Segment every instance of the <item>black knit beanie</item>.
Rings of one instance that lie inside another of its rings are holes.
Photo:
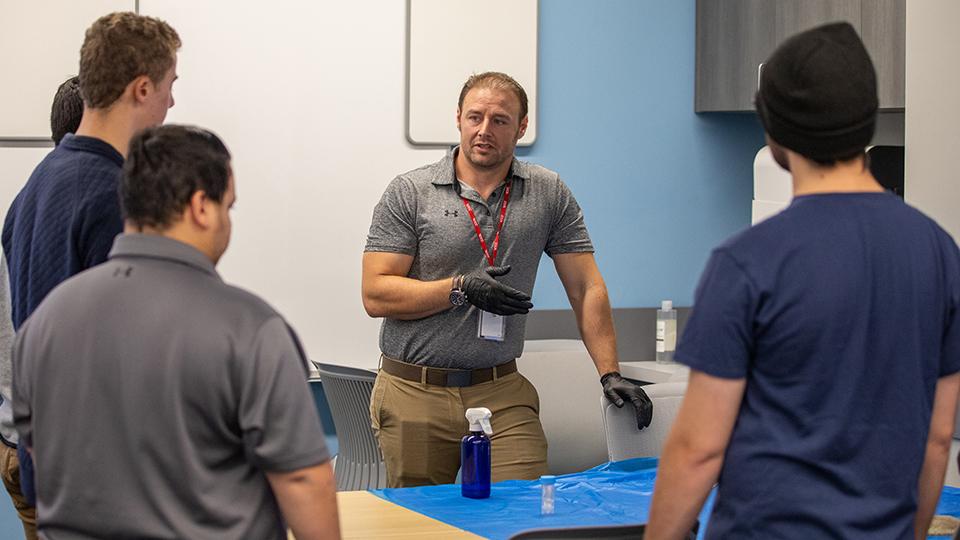
[[[795,35],[780,45],[763,66],[755,103],[758,113],[767,133],[775,142],[808,158],[820,161],[829,161],[854,155],[868,145],[873,136],[878,106],[875,69],[863,44],[851,24],[844,22],[825,25]]]

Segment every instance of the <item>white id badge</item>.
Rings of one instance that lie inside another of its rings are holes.
[[[495,341],[503,341],[505,332],[505,317],[481,310],[479,318],[478,334],[478,338]]]

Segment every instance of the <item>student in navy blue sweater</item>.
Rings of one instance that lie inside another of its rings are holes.
[[[114,238],[122,229],[122,217],[117,193],[119,177],[130,138],[139,130],[162,123],[169,108],[173,106],[172,85],[176,77],[177,52],[181,43],[175,30],[162,20],[126,12],[102,16],[88,29],[81,49],[79,82],[84,104],[83,116],[75,135],[68,135],[37,167],[10,207],[2,230],[2,248],[8,264],[13,325],[16,330],[53,288],[66,279],[106,260]],[[29,539],[36,536],[31,463],[23,448],[17,448],[21,472],[20,485],[25,501],[8,486]]]

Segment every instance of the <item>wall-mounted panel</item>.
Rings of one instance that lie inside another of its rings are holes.
[[[79,68],[79,51],[84,39],[85,30],[99,17],[110,12],[135,10],[137,4],[132,0],[90,0],[76,1],[54,0],[0,0],[0,71],[4,78],[4,84],[0,84],[0,139],[41,139],[50,137],[49,117],[52,100],[58,86],[69,77],[77,75]]]
[[[479,9],[476,3],[465,0],[408,0],[407,137],[412,144],[446,145],[460,143],[455,121],[458,95],[468,75],[485,71],[499,71],[512,75],[524,88],[529,98],[529,126],[519,145],[530,145],[535,141],[537,129],[537,70],[538,0],[487,0]]]
[[[33,170],[52,149],[52,142],[50,146],[38,147],[0,147],[0,184],[0,224],[5,219],[6,213],[14,199],[26,182]]]

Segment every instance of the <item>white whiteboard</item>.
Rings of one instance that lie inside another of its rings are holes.
[[[538,0],[487,0],[481,3],[468,0],[408,0],[407,139],[414,144],[458,144],[460,139],[455,122],[458,96],[465,80],[473,73],[496,71],[507,73],[518,81],[527,93],[529,102],[529,126],[519,145],[533,145],[537,131],[537,72]]]
[[[25,139],[50,138],[50,108],[58,86],[66,79],[78,74],[80,49],[83,42],[86,29],[100,16],[116,11],[133,11],[136,7],[135,0],[0,0],[0,70],[4,82],[0,86],[0,138]]]
[[[23,147],[0,147],[0,193],[0,223],[2,223],[11,204],[24,185],[35,168],[52,149],[52,142],[47,146]]]

